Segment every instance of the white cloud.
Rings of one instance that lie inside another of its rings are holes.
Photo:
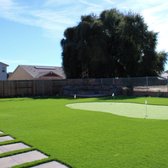
[[[103,0],[106,2],[112,4],[114,4],[114,1],[112,0]]]
[[[9,9],[14,6],[14,2],[11,0],[0,0],[0,7],[4,9],[5,10]]]
[[[66,0],[62,1],[58,0],[46,0],[44,4],[44,5],[48,6],[47,5],[49,6],[58,5],[58,6],[67,4],[72,3],[77,1],[73,0]]]
[[[91,3],[90,1],[84,0],[79,0],[79,2],[87,6],[95,8],[101,8],[99,7],[101,6],[96,3]]]
[[[135,0],[137,1],[129,0],[124,1],[122,0],[91,0],[93,1],[87,0],[49,0],[41,1],[41,5],[38,8],[30,5],[26,6],[21,5],[18,0],[0,0],[0,17],[1,17],[17,22],[24,24],[38,27],[42,29],[53,37],[58,38],[62,38],[63,31],[68,27],[76,25],[80,20],[80,16],[93,13],[99,14],[103,10],[111,8],[117,8],[125,12],[126,11],[131,10],[139,13],[143,15],[145,19],[145,22],[149,25],[149,29],[154,31],[159,32],[159,42],[158,49],[166,49],[166,39],[168,39],[168,32],[167,34],[168,26],[168,19],[167,21],[168,14],[167,10],[168,8],[168,4],[167,0],[154,0],[156,1],[151,0],[145,1],[147,0]]]
[[[56,33],[66,26],[73,23],[73,21],[65,16],[64,13],[51,10],[45,8],[43,9],[34,9],[30,7],[21,6],[21,5],[11,0],[0,0],[0,17],[13,21],[23,24],[34,26],[42,28],[42,29],[52,33],[54,32]]]
[[[168,48],[166,44],[167,43],[168,35],[168,31],[167,33],[168,27],[168,19],[167,21],[168,13],[167,11],[168,7],[168,2],[164,0],[162,2],[162,4],[159,0],[155,0],[157,1],[150,7],[149,6],[142,10],[142,14],[144,17],[146,22],[149,26],[149,29],[159,33],[158,36],[158,45],[157,49],[160,50],[164,50],[168,52]],[[152,5],[152,2],[151,3]]]

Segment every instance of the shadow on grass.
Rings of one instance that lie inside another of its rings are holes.
[[[24,101],[26,99],[31,99],[29,100],[33,99],[35,100],[44,99],[55,99],[59,100],[57,99],[73,100],[74,98],[74,96],[35,96],[33,97],[16,97],[4,98],[0,98],[0,102],[9,101]],[[141,97],[133,96],[113,96],[115,97],[109,96],[90,96],[82,97],[77,95],[76,99],[90,99],[105,100],[122,100],[133,99],[137,99]]]
[[[97,99],[102,100],[121,100],[132,99],[136,99],[140,97],[132,96],[119,96],[111,97],[113,96],[108,96],[106,97],[100,97]]]
[[[132,96],[114,96],[116,97],[108,96],[103,97],[105,96],[100,97],[102,96],[95,97],[97,96],[89,97],[83,97],[77,96],[75,99],[96,99],[101,101],[104,100],[122,100],[133,99],[137,99],[140,97]],[[43,97],[45,96],[41,97],[39,96],[37,97],[32,97],[32,99],[55,99],[59,100],[57,99],[73,100],[74,98],[73,96],[47,96]]]
[[[0,102],[13,101],[24,101],[26,98],[26,100],[31,99],[29,100],[35,99],[33,100],[44,99],[65,99],[69,100],[74,99],[74,97],[70,97],[60,96],[37,96],[33,97],[12,97],[4,98],[0,98]]]

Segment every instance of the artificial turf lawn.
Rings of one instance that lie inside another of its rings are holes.
[[[0,99],[0,130],[12,135],[20,140],[33,146],[48,154],[53,158],[69,164],[74,168],[168,168],[168,120],[154,120],[136,119],[118,116],[107,113],[99,113],[91,111],[86,111],[70,109],[64,106],[67,104],[78,102],[111,101],[144,103],[145,98],[116,98],[114,101],[109,98],[93,99],[58,99],[51,98],[47,99]],[[147,98],[149,104],[153,104],[168,105],[168,99],[164,98]]]
[[[168,120],[168,106],[156,105],[141,104],[133,103],[110,102],[85,102],[83,103],[76,103],[65,105],[68,107],[73,109],[77,109],[93,111],[102,112],[106,112],[121,116],[136,118],[156,119],[159,119]]]

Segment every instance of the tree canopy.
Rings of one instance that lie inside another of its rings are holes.
[[[160,52],[156,52],[157,38],[157,33],[148,30],[148,26],[144,21],[143,17],[138,14],[133,13],[129,12],[125,14],[115,9],[103,11],[99,16],[92,14],[81,17],[81,20],[77,26],[71,27],[66,29],[64,33],[64,37],[61,41],[61,45],[63,50],[62,54],[63,66],[64,70],[66,74],[67,78],[97,78],[120,77],[127,77],[150,76],[155,76],[161,73],[164,69],[164,65],[167,59],[167,55],[164,51]]]

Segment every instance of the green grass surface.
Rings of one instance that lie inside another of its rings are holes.
[[[149,105],[145,102],[144,104],[131,103],[113,102],[86,102],[84,103],[76,103],[65,105],[68,107],[73,109],[77,109],[93,111],[102,112],[106,112],[121,116],[136,118],[151,119],[157,119],[168,120],[168,106],[158,105]]]
[[[70,165],[74,168],[168,168],[168,120],[150,120],[130,118],[115,115],[107,113],[99,113],[91,111],[87,111],[70,109],[65,106],[67,104],[81,102],[90,102],[107,101],[144,103],[145,98],[127,98],[121,97],[114,100],[107,98],[102,98],[98,99],[94,98],[90,99],[56,99],[52,98],[46,99],[0,99],[0,130],[15,137],[19,140],[31,145],[35,148],[37,148],[50,156],[50,159],[54,159],[59,160]],[[168,105],[168,99],[164,98],[147,98],[149,104]]]

